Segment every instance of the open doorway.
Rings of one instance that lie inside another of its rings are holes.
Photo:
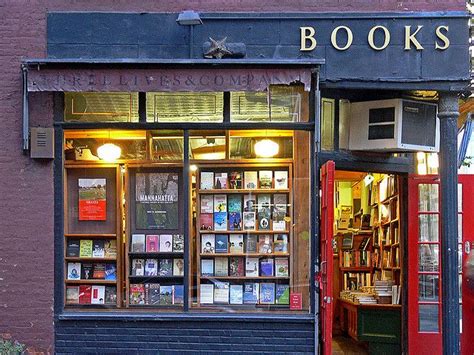
[[[322,316],[330,319],[323,320],[323,325],[327,328],[325,340],[329,340],[327,334],[331,334],[331,350],[323,353],[351,354],[402,353],[402,291],[405,287],[403,274],[404,219],[402,185],[402,179],[399,175],[335,170],[333,176],[332,183],[322,183],[322,195],[332,199],[333,204],[322,204],[321,218],[327,219],[321,225],[332,223],[332,228],[325,229],[332,231],[331,243],[321,244],[327,250],[322,258],[327,264],[326,287],[331,296],[323,298]],[[332,192],[323,190],[332,188]],[[323,180],[327,178],[323,172]],[[332,209],[331,213],[326,209]]]

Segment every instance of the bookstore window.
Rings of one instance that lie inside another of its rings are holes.
[[[169,93],[161,92],[148,92],[146,97],[147,105],[147,122],[223,122],[223,98],[224,94],[221,92],[202,93],[178,92]]]
[[[310,302],[310,244],[311,227],[310,132],[294,130],[252,130],[189,130],[187,134],[181,130],[112,130],[97,129],[64,131],[64,192],[65,212],[64,234],[65,306],[69,309],[93,308],[166,311],[182,311],[186,302],[191,311],[267,312],[308,312]],[[171,113],[168,117],[194,118],[188,109],[200,94],[194,93],[176,98],[173,94],[149,93],[154,107],[153,120],[160,120],[160,111]],[[222,101],[211,116],[195,119],[206,121],[222,115]],[[220,94],[203,95],[218,102]],[[168,100],[178,100],[176,105],[162,103]],[[184,153],[187,145],[189,156],[185,160]]]
[[[64,121],[70,122],[138,122],[138,93],[96,93],[88,92],[74,93],[66,92],[64,96],[65,104],[64,117]]]

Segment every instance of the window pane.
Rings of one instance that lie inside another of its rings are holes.
[[[463,204],[462,194],[463,188],[462,184],[459,183],[458,186],[458,212],[462,212],[463,210],[462,206]]]
[[[192,307],[203,311],[230,312],[242,311],[261,312],[277,307],[283,311],[290,312],[290,297],[298,298],[302,304],[300,310],[309,311],[310,298],[308,274],[310,265],[309,260],[311,220],[310,181],[309,159],[310,155],[308,132],[291,132],[295,141],[294,161],[278,162],[266,158],[248,162],[230,161],[207,163],[195,162],[192,179],[195,183],[192,206],[193,213],[194,239],[192,243],[192,272],[190,292]],[[259,131],[257,136],[264,137],[267,132]],[[227,132],[228,136],[236,133],[238,138],[241,132]],[[293,211],[294,201],[298,202],[298,209]],[[256,132],[242,132],[252,134]]]
[[[246,121],[257,122],[265,121],[272,122],[297,122],[301,121],[301,110],[302,88],[297,86],[271,86],[270,92],[231,92],[231,121],[236,122],[248,122]]]
[[[263,157],[266,155],[270,155],[272,149],[275,148],[274,154],[270,158],[282,158],[289,159],[293,157],[293,131],[230,131],[230,159],[254,159]]]
[[[335,103],[335,99],[327,99],[323,98],[321,101],[321,106],[322,110],[321,117],[321,148],[324,150],[332,150],[334,147],[334,129],[335,111],[334,107]]]
[[[146,135],[145,131],[125,131],[115,130],[113,131],[101,130],[89,131],[69,131],[65,132],[65,156],[66,160],[84,161],[94,161],[107,160],[107,156],[100,153],[101,147],[107,144],[112,144],[119,149],[119,157],[112,160],[146,160]]]
[[[425,241],[436,242],[438,241],[439,229],[439,215],[419,214],[419,241],[421,242]]]
[[[65,105],[64,120],[68,122],[78,121],[83,122],[138,122],[138,93],[93,93],[83,92],[81,93],[65,93]]]
[[[171,93],[163,92],[157,93],[149,92],[147,95],[147,122],[223,122],[223,92],[203,93],[197,93],[179,92]]]
[[[462,243],[463,237],[463,215],[459,213],[458,216],[458,242],[461,243]]]
[[[190,152],[190,159],[201,160],[220,160],[226,158],[226,141],[224,133],[214,131],[212,132],[192,131],[190,135],[189,146],[190,144],[189,154]],[[205,134],[209,132],[209,135]]]
[[[439,312],[438,305],[419,305],[419,331],[430,332],[439,332],[439,322],[438,320],[439,316]]]
[[[439,245],[420,244],[419,247],[419,271],[432,272],[439,272]]]
[[[419,283],[418,288],[419,298],[418,296],[419,301],[438,301],[439,293],[439,275],[419,275]]]
[[[436,184],[419,184],[419,204],[418,208],[420,212],[438,212],[439,210],[438,195],[439,197],[439,186]]]
[[[159,160],[163,161],[176,160],[183,160],[184,146],[184,140],[182,131],[169,131],[162,130],[158,131],[151,131],[152,141],[152,160]]]

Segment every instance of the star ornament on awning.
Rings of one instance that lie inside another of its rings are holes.
[[[227,37],[222,38],[224,39],[218,40],[214,40],[213,38],[209,37],[210,42],[211,44],[210,48],[204,55],[205,58],[210,58],[208,59],[214,58],[221,59],[225,56],[229,56],[233,54],[227,47],[226,43]]]

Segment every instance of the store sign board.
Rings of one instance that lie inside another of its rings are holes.
[[[128,69],[55,69],[31,70],[28,75],[28,91],[35,91],[97,92],[140,92],[155,91],[159,92],[176,91],[192,92],[233,91],[264,91],[271,85],[284,85],[294,83],[300,83],[304,85],[306,91],[310,91],[311,73],[308,69],[217,69],[210,70],[196,69],[174,69],[166,70],[144,69]]]

